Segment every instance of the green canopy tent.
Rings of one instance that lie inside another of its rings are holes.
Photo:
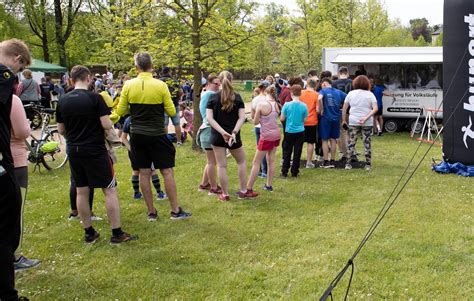
[[[67,72],[67,68],[57,65],[42,61],[37,59],[33,59],[31,65],[27,68],[30,70],[34,72],[42,72],[46,73],[47,72],[66,73]]]

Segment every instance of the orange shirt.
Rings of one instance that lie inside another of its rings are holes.
[[[301,101],[307,105],[308,109],[308,116],[307,121],[303,124],[306,126],[314,126],[318,124],[317,110],[318,100],[318,96],[319,96],[318,92],[308,90],[304,90],[301,92],[300,101]]]

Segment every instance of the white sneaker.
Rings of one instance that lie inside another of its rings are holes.
[[[313,168],[315,168],[315,164],[311,162],[307,162],[305,167],[308,169]]]
[[[177,142],[177,144],[175,144],[179,147],[182,146],[182,142]]]
[[[101,221],[104,220],[100,217],[93,215],[91,217],[92,222],[93,221]]]

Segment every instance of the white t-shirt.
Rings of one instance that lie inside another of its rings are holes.
[[[262,95],[258,95],[252,99],[251,106],[252,110],[256,110],[258,104],[261,102],[266,100],[266,96]],[[254,126],[257,128],[260,128],[260,124]]]
[[[373,93],[369,91],[365,90],[358,89],[349,92],[345,100],[350,105],[349,118],[349,125],[362,125],[357,122],[361,119],[369,115],[372,110],[372,105],[377,103],[376,99]],[[373,126],[373,117],[370,117],[362,126]]]

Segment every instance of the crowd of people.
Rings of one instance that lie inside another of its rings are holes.
[[[200,93],[199,111],[203,121],[194,138],[193,133],[193,113],[186,104],[192,89],[188,84],[182,85],[172,75],[168,66],[156,73],[150,54],[144,52],[134,55],[134,61],[138,74],[133,80],[124,74],[115,82],[112,74],[92,75],[88,67],[77,65],[70,70],[68,83],[56,94],[60,95],[56,110],[57,129],[66,139],[70,170],[70,220],[80,219],[84,230],[84,242],[95,243],[101,235],[93,228],[92,221],[101,219],[92,213],[95,187],[104,192],[106,210],[111,228],[110,244],[118,244],[138,239],[137,235],[129,234],[122,229],[119,200],[116,188],[114,145],[126,146],[131,167],[131,183],[134,199],[144,199],[149,222],[157,221],[158,213],[153,202],[152,184],[158,199],[168,199],[170,204],[170,219],[177,220],[189,218],[193,215],[181,208],[174,173],[176,151],[173,141],[180,147],[187,136],[191,136],[205,153],[206,161],[198,190],[215,196],[224,203],[231,199],[227,169],[228,157],[232,156],[237,164],[239,188],[235,195],[240,199],[255,198],[260,194],[254,189],[257,177],[265,178],[264,191],[274,192],[273,183],[276,172],[276,153],[281,141],[282,151],[280,178],[300,176],[300,165],[303,148],[307,143],[305,168],[335,168],[338,151],[341,155],[339,159],[347,170],[358,157],[355,149],[358,133],[362,135],[365,152],[365,169],[371,170],[371,136],[375,133],[380,134],[382,127],[382,97],[385,91],[377,78],[373,84],[363,73],[350,80],[347,68],[341,67],[337,76],[325,71],[319,74],[314,69],[303,75],[289,77],[287,81],[276,74],[259,81],[251,103],[251,121],[254,125],[257,145],[250,173],[248,175],[246,156],[240,132],[246,120],[245,102],[234,87],[232,73],[225,71],[208,76]],[[43,101],[40,87],[31,77],[31,72],[25,69],[32,61],[27,45],[14,38],[0,43],[0,231],[4,234],[0,239],[0,300],[14,300],[18,298],[14,285],[14,270],[27,269],[38,265],[40,260],[28,259],[21,254],[22,210],[28,185],[27,152],[23,143],[30,133],[29,124],[22,106],[22,101]],[[168,135],[168,126],[170,118],[176,135]],[[23,72],[24,80],[14,83],[18,72]],[[164,191],[157,172],[162,174]],[[181,126],[181,119],[185,119],[186,124]],[[48,93],[56,88],[50,86]]]

